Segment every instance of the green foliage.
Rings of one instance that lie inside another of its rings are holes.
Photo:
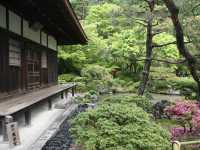
[[[181,77],[175,77],[177,78],[172,78],[170,79],[169,77],[169,82],[171,82],[175,88],[176,89],[180,89],[187,88],[192,90],[196,90],[197,88],[197,86],[195,82],[192,78],[188,77],[183,77],[179,78]]]
[[[100,92],[108,92],[109,90],[109,88],[111,84],[112,76],[109,72],[109,70],[101,66],[97,65],[89,65],[83,69],[81,73],[82,77],[84,77],[86,79],[85,82],[88,90],[89,89],[94,90]]]
[[[175,70],[172,68],[156,67],[152,67],[151,70],[149,85],[149,90],[155,92],[160,92],[169,93],[172,91],[180,91],[180,94],[184,96],[188,99],[195,99],[196,97],[197,85],[193,78],[189,77],[177,77],[175,73],[174,74]]]
[[[145,13],[147,5],[146,2],[127,0],[128,1],[118,0],[102,0],[98,1],[86,0],[82,1],[72,0],[72,3],[81,18],[81,22],[88,37],[88,45],[82,45],[66,46],[60,47],[58,58],[59,58],[59,73],[74,73],[80,76],[82,81],[78,82],[81,91],[91,89],[102,91],[107,93],[111,91],[118,93],[131,92],[136,92],[138,87],[137,82],[143,69],[144,61],[137,61],[145,58],[146,28],[137,23],[142,18],[143,20],[146,16]],[[192,97],[187,94],[194,93],[196,88],[197,87],[185,79],[177,78],[175,74],[182,76],[190,76],[184,64],[175,65],[167,64],[157,61],[153,61],[149,86],[150,84],[150,91],[154,90],[163,91],[171,89],[176,90],[181,90],[182,94]],[[198,30],[199,15],[194,15],[192,9],[197,0],[192,0],[192,2],[185,0],[181,1],[177,0],[178,7],[180,5],[181,16],[186,33],[191,39],[193,44],[186,44],[193,54],[200,54],[193,49],[199,49]],[[175,37],[170,29],[172,25],[167,18],[168,14],[165,8],[160,1],[155,10],[155,22],[158,21],[159,25],[154,27],[155,32],[160,31],[163,33],[155,35],[152,43],[160,45],[175,41]],[[176,46],[172,44],[167,46],[159,48],[155,48],[153,58],[157,59],[168,60],[175,62],[181,59]],[[102,68],[90,69],[89,76],[83,74],[84,70],[89,71],[88,68],[94,64],[103,68],[110,68],[109,72],[113,72],[113,67],[118,69],[114,80],[105,73],[105,78],[99,80],[99,76],[104,76],[104,73],[98,74],[97,70]],[[126,80],[126,73],[132,79],[130,80]],[[194,9],[196,13],[199,10],[198,7]]]
[[[71,74],[61,74],[63,75],[59,75],[58,79],[59,83],[62,83],[73,82],[76,76],[77,75]]]
[[[109,96],[103,99],[101,103],[115,103],[122,104],[122,105],[126,104],[130,105],[135,104],[139,107],[140,107],[145,111],[150,113],[151,111],[152,113],[152,104],[149,99],[144,96],[140,96],[131,94],[132,95],[128,94],[125,94],[121,95],[115,95]]]
[[[124,79],[125,80],[123,80],[119,78],[114,78],[112,81],[112,86],[111,88],[113,93],[131,93],[136,92],[137,89],[134,82],[132,81],[128,81]]]
[[[87,22],[90,23],[95,23],[95,24],[97,28],[98,35],[102,36],[102,37],[106,38],[114,33],[114,32],[119,31],[118,26],[118,19],[120,19],[120,18],[119,14],[121,13],[120,8],[118,5],[105,3],[106,4],[92,6],[89,10],[88,15],[86,18]]]
[[[97,65],[89,65],[83,69],[81,73],[82,76],[87,78],[89,80],[107,80],[112,79],[112,77],[110,73],[109,74],[109,70],[101,66]]]
[[[168,93],[173,90],[174,91],[180,91],[180,94],[185,96],[188,99],[195,99],[197,95],[196,94],[197,89],[197,85],[195,81],[190,77],[168,77],[164,79],[155,80],[151,80],[150,89],[151,91],[164,92]]]
[[[167,58],[173,60],[178,60],[180,57],[179,53],[177,49],[176,45],[169,45],[164,48],[158,48],[155,53],[155,56],[156,54],[158,58]],[[154,37],[154,43],[155,43],[159,45],[161,45],[167,43],[173,42],[175,41],[175,37],[167,33],[164,33],[160,34]],[[161,52],[158,52],[159,51]]]
[[[197,85],[195,81],[191,78],[185,77],[181,77],[183,78],[179,78],[169,79],[170,84],[172,84],[172,87],[177,90],[180,90],[181,94],[185,96],[187,100],[188,99],[196,99],[197,97],[196,92],[197,94]]]
[[[85,150],[94,150],[98,149],[105,150],[137,150],[141,149],[150,150],[166,150],[170,149],[169,135],[166,131],[159,126],[154,123],[149,117],[147,113],[140,108],[135,105],[131,105],[123,104],[125,105],[114,103],[116,104],[110,104],[100,105],[95,109],[91,109],[77,116],[72,122],[73,128],[72,126],[71,132],[77,143],[83,146]]]
[[[108,39],[110,44],[109,47],[112,57],[112,63],[122,68],[124,64],[128,64],[132,66],[134,70],[135,73],[137,73],[142,70],[141,69],[142,63],[136,60],[139,58],[143,56],[144,56],[144,50],[145,48],[143,43],[145,32],[142,27],[136,26],[132,29],[122,30],[121,32],[117,33],[116,33],[111,37]],[[127,71],[128,69],[129,68],[125,68]],[[131,69],[133,69],[130,67],[129,69]]]
[[[88,91],[90,92],[85,93],[85,95],[83,96],[79,96],[75,98],[75,102],[79,104],[83,104],[94,103],[98,101],[99,97],[99,93],[93,90]]]

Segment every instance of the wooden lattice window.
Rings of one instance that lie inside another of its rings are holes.
[[[47,68],[47,55],[45,51],[42,52],[41,63],[41,67],[43,68]]]
[[[9,65],[11,66],[15,66],[20,67],[21,65],[21,45],[19,41],[12,39],[10,39],[9,42]]]
[[[32,89],[37,88],[40,86],[40,70],[41,68],[40,63],[41,59],[40,52],[32,50],[27,50],[27,74],[28,72],[27,77],[28,89]]]

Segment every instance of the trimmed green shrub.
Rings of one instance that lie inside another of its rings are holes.
[[[116,103],[120,104],[124,105],[122,104],[127,104],[132,105],[130,104],[135,104],[139,107],[140,107],[147,112],[150,112],[148,113],[152,112],[152,104],[149,99],[144,96],[132,95],[128,94],[130,95],[123,94],[125,95],[115,95],[109,96],[105,98],[100,102],[105,103]]]
[[[170,79],[169,77],[168,81],[169,79],[169,83],[170,81],[172,85],[175,89],[179,89],[188,88],[195,91],[197,89],[197,85],[193,79],[189,77],[175,77],[177,78],[172,78]]]
[[[190,77],[178,77],[174,74],[176,73],[171,73],[170,71],[165,73],[164,74],[163,69],[161,69],[161,71],[159,70],[151,72],[151,75],[149,83],[149,91],[158,92],[162,92],[169,93],[169,91],[180,91],[180,94],[185,96],[186,98],[191,99],[195,99],[196,97],[197,85],[194,80]]]
[[[100,105],[95,109],[90,109],[87,111],[78,115],[72,122],[71,132],[76,141],[77,144],[83,146],[84,150],[169,150],[171,146],[169,140],[169,135],[167,131],[163,129],[158,125],[153,122],[149,117],[147,113],[140,108],[135,105],[121,104],[114,103],[116,104],[108,104]]]

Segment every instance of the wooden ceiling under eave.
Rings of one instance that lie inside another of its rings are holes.
[[[11,8],[26,19],[31,21],[34,22],[39,22],[44,25],[44,30],[45,30],[54,36],[55,36],[58,41],[59,46],[60,45],[82,44],[87,44],[87,39],[86,35],[73,10],[68,0],[25,0],[21,1],[17,0],[7,0],[3,2],[0,2]]]

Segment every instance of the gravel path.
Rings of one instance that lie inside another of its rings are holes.
[[[58,131],[56,135],[49,140],[42,149],[43,150],[77,150],[75,146],[72,138],[69,131],[71,127],[69,120],[74,117],[81,112],[85,111],[86,107],[84,106],[79,106],[77,110],[67,118],[61,126],[60,130]]]

